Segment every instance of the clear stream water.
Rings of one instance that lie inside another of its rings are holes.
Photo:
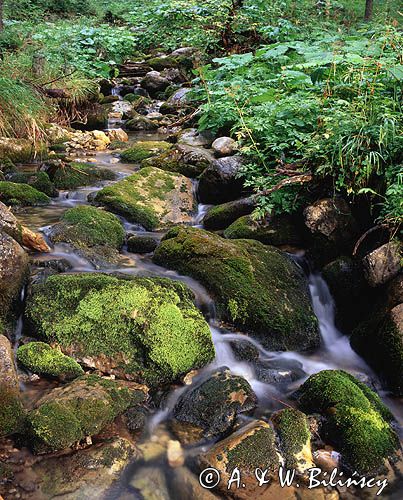
[[[293,352],[271,352],[266,350],[255,340],[243,334],[225,329],[216,321],[214,304],[206,290],[194,280],[153,264],[150,255],[139,255],[128,252],[126,248],[122,250],[122,262],[120,266],[95,270],[93,265],[75,253],[73,249],[67,245],[57,243],[50,254],[38,254],[33,256],[39,260],[66,259],[72,267],[71,272],[120,272],[132,275],[166,277],[185,282],[194,292],[197,304],[209,322],[216,351],[216,357],[213,363],[199,372],[193,379],[193,383],[219,367],[226,366],[230,368],[231,372],[247,379],[258,397],[260,403],[255,415],[263,415],[268,412],[284,407],[288,400],[288,395],[294,390],[310,375],[324,369],[339,368],[345,369],[355,374],[363,380],[372,382],[402,424],[401,408],[397,401],[389,398],[382,390],[376,376],[361,358],[351,349],[348,338],[339,331],[335,324],[335,310],[333,301],[326,283],[319,274],[308,273],[309,285],[314,311],[319,321],[322,346],[314,352],[304,354]],[[110,181],[72,191],[63,191],[49,206],[32,208],[18,214],[19,220],[30,228],[42,231],[46,235],[50,226],[58,221],[65,210],[78,205],[88,204],[87,198],[89,194],[100,189]],[[156,443],[161,430],[166,433],[165,421],[178,397],[189,386],[182,386],[173,390],[165,400],[165,406],[154,411],[149,418],[146,436],[142,441],[143,447]],[[232,348],[233,342],[249,342],[259,351],[259,363],[268,367],[274,366],[282,383],[276,384],[264,382],[257,372],[255,366],[251,363],[237,359]],[[95,165],[108,168],[117,173],[119,179],[131,174],[136,170],[135,166],[117,162],[112,152],[99,152],[94,155]],[[194,216],[193,226],[202,227],[202,219],[209,207],[200,204]],[[130,140],[156,140],[164,138],[153,134],[131,135]],[[37,394],[38,390],[43,392],[43,386],[29,383],[22,386],[23,390]],[[125,227],[128,232],[147,234],[138,227],[122,219]],[[23,326],[20,318],[15,335],[15,347],[20,339]],[[121,479],[120,491],[127,486],[128,474]],[[296,262],[307,268],[306,262],[301,257],[295,256]],[[301,376],[295,381],[291,376],[296,367]],[[185,451],[190,457],[196,453],[197,449]],[[158,466],[167,467],[162,460],[156,459]],[[161,238],[163,233],[151,233]],[[83,157],[83,161],[89,158]]]

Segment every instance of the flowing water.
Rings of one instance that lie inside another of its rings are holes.
[[[263,348],[259,342],[246,335],[224,328],[216,319],[214,303],[204,288],[195,280],[153,264],[150,255],[139,255],[128,252],[126,248],[122,250],[122,260],[119,267],[101,268],[102,272],[119,272],[131,275],[165,277],[185,282],[195,294],[196,304],[209,322],[216,351],[216,357],[213,363],[196,374],[192,381],[194,383],[218,368],[225,366],[229,367],[232,373],[243,377],[248,380],[258,397],[259,405],[255,415],[259,416],[280,408],[289,403],[289,394],[310,375],[324,369],[341,368],[353,373],[363,380],[372,384],[380,391],[381,387],[375,375],[362,359],[351,349],[348,338],[339,331],[335,324],[335,310],[333,301],[326,283],[319,274],[307,272],[313,308],[319,322],[322,346],[314,352],[308,353],[284,352],[270,352]],[[91,187],[80,188],[74,191],[64,191],[48,206],[35,208],[18,214],[21,221],[30,228],[40,230],[46,235],[50,226],[59,220],[64,211],[77,205],[88,204],[87,196],[101,188],[109,182],[102,182]],[[171,391],[161,408],[157,408],[150,414],[146,435],[142,440],[142,446],[155,445],[161,432],[167,433],[165,422],[178,397],[189,388],[185,385]],[[38,254],[33,257],[39,260],[66,259],[72,267],[71,272],[95,272],[94,266],[76,253],[67,245],[57,243],[50,254]],[[122,178],[134,172],[137,167],[117,162],[114,153],[100,152],[94,156],[95,165],[109,168],[118,174],[118,178]],[[253,363],[236,359],[232,346],[237,342],[249,342],[258,351],[259,359]],[[198,209],[194,216],[193,225],[202,228],[202,220],[209,206],[199,204]],[[268,382],[257,369],[257,365],[275,370],[276,378],[274,382]],[[34,395],[44,388],[34,383],[23,383],[22,390]],[[143,229],[122,219],[127,232],[147,234]],[[130,136],[131,141],[146,139],[151,140],[158,140],[164,137],[153,134]],[[386,402],[393,410],[397,418],[401,420],[397,404],[381,392]],[[15,347],[17,347],[23,331],[22,319],[20,317],[15,334]],[[124,477],[118,488],[119,491],[126,488],[131,469]],[[307,269],[307,264],[301,257],[295,256],[296,262]],[[185,451],[188,457],[192,457],[200,449],[190,449]],[[160,459],[156,459],[157,466],[166,467],[165,463]],[[161,238],[163,233],[150,233]],[[120,493],[115,491],[111,498]]]

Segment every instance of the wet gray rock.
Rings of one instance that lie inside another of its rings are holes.
[[[232,201],[240,197],[242,193],[243,180],[238,177],[242,166],[242,158],[239,156],[231,156],[219,159],[213,162],[203,173],[200,178],[198,189],[199,198],[202,203],[215,204]]]
[[[224,157],[234,155],[238,148],[236,141],[229,137],[220,137],[215,140],[212,144],[212,148],[214,152],[217,157]]]
[[[370,253],[363,259],[363,263],[365,275],[368,282],[371,287],[376,287],[384,284],[396,276],[401,271],[402,247],[398,241],[392,241],[376,249]]]
[[[259,357],[259,351],[257,347],[247,340],[240,338],[230,342],[231,347],[236,359],[240,361],[246,361],[250,362],[257,361]]]
[[[209,377],[187,391],[179,398],[173,410],[173,418],[171,422],[171,426],[174,432],[182,442],[189,443],[217,437],[223,435],[232,428],[238,414],[252,410],[256,406],[257,398],[248,382],[241,377],[232,375],[229,369],[221,368]]]
[[[189,146],[202,147],[210,147],[214,139],[212,134],[208,131],[198,132],[197,129],[190,128],[186,129],[179,133],[178,138],[178,144],[184,144]]]
[[[150,131],[158,129],[158,123],[147,117],[134,112],[132,114],[133,117],[127,121],[125,125],[128,130],[133,131]]]
[[[151,96],[155,96],[158,92],[162,92],[170,85],[170,81],[166,77],[162,76],[160,72],[156,71],[149,71],[146,75],[141,81],[141,86],[148,91]]]
[[[306,374],[302,368],[302,364],[297,361],[291,360],[274,360],[263,363],[258,363],[255,370],[257,378],[262,382],[273,385],[287,385],[303,378]]]
[[[151,236],[134,235],[129,238],[127,242],[128,251],[134,253],[142,254],[149,253],[153,252],[159,243],[158,239]]]

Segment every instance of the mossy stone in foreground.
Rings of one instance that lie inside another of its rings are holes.
[[[112,185],[104,188],[98,192],[95,198],[95,202],[103,205],[108,209],[125,217],[132,222],[140,224],[147,230],[152,230],[158,227],[191,222],[195,206],[191,181],[185,177],[178,174],[163,171],[157,168],[148,167]]]
[[[158,155],[168,150],[172,147],[172,144],[164,141],[139,141],[129,148],[124,151],[121,155],[122,161],[129,163],[137,163],[150,157]]]
[[[58,193],[50,179],[48,173],[40,171],[33,174],[28,173],[18,172],[9,177],[9,180],[16,183],[21,183],[28,184],[43,193],[50,197],[55,197]]]
[[[68,210],[64,213],[61,223],[54,226],[52,240],[56,242],[65,242],[74,244],[80,246],[86,246],[91,247],[99,245],[118,249],[124,244],[125,232],[123,226],[119,219],[113,214],[91,206],[80,206]]]
[[[284,350],[303,350],[315,347],[319,344],[319,335],[317,321],[312,309],[306,278],[301,271],[287,255],[273,247],[265,246],[259,242],[248,240],[228,241],[215,234],[197,228],[181,228],[177,227],[169,231],[155,251],[153,259],[155,263],[191,276],[202,283],[211,293],[216,301],[218,315],[242,330],[257,336],[266,348]]]
[[[94,375],[81,377],[67,385],[55,389],[40,399],[33,410],[28,414],[28,435],[31,446],[36,453],[46,453],[65,449],[87,436],[97,434],[130,406],[144,400],[145,396],[143,392],[134,389],[121,382],[104,379]]]
[[[243,199],[232,201],[210,208],[202,221],[205,228],[209,230],[218,230],[226,228],[235,221],[244,219],[243,216],[251,214],[256,206],[256,204],[252,198],[243,198]],[[250,236],[240,236],[240,238],[246,238]]]
[[[345,463],[349,468],[362,474],[378,471],[383,465],[384,460],[394,454],[399,449],[399,441],[389,422],[393,417],[387,407],[383,404],[378,395],[351,375],[341,370],[325,370],[310,377],[297,392],[299,405],[305,411],[322,413],[326,418],[324,429],[325,437],[329,439],[342,454]]]
[[[42,205],[50,203],[50,198],[42,192],[27,184],[10,182],[4,181],[0,181],[0,201],[8,205],[31,206]]]
[[[80,365],[73,359],[65,355],[59,350],[51,348],[48,344],[41,342],[32,342],[19,347],[17,351],[17,358],[19,363],[34,373],[59,378],[65,380],[73,379],[85,373]]]
[[[127,280],[101,274],[81,274],[52,276],[43,284],[33,285],[32,295],[28,300],[26,314],[37,334],[47,341],[57,344],[63,352],[83,363],[120,377],[151,383],[169,383],[182,374],[205,365],[214,358],[214,349],[208,325],[193,303],[193,295],[185,285],[168,279],[138,278]]]
[[[83,186],[91,185],[95,182],[105,180],[113,180],[116,178],[116,174],[108,168],[97,168],[90,164],[77,163],[73,162],[58,169],[57,170],[53,178],[54,185],[58,189],[71,190]]]
[[[0,381],[0,437],[7,436],[21,431],[25,420],[25,412],[23,407],[17,390],[9,385],[5,384]]]

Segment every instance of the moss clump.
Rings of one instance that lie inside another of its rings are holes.
[[[175,174],[151,167],[143,169],[136,173],[118,182],[111,186],[107,186],[98,192],[95,198],[95,202],[104,205],[111,211],[124,216],[130,221],[140,224],[147,230],[154,230],[162,221],[162,220],[173,208],[177,210],[183,208],[178,205],[181,200],[177,193],[187,180]],[[193,206],[189,207],[190,212]]]
[[[60,351],[56,349],[52,349],[48,344],[41,342],[32,342],[22,346],[17,351],[17,358],[19,363],[34,373],[41,375],[49,376],[67,380],[72,379],[84,374],[84,372],[80,365],[73,359],[65,355]]]
[[[50,198],[45,194],[39,191],[33,187],[27,184],[22,184],[5,181],[0,181],[0,200],[7,205],[32,206],[47,204],[50,202]]]
[[[75,163],[73,162],[57,170],[53,179],[54,184],[57,189],[71,190],[83,186],[89,185],[95,182],[105,180],[113,180],[116,178],[116,174],[107,168],[97,168],[90,164]]]
[[[39,335],[48,341],[59,345],[63,351],[78,360],[93,360],[93,364],[106,372],[113,373],[123,377],[127,375],[140,381],[153,382],[170,382],[189,370],[203,366],[214,358],[214,350],[208,325],[193,304],[193,296],[185,285],[170,280],[138,278],[131,280],[122,280],[115,277],[99,274],[53,275],[43,284],[33,286],[33,293],[28,302],[26,314]]]
[[[379,470],[382,466],[384,459],[390,457],[399,448],[399,440],[388,422],[393,418],[389,410],[381,401],[378,395],[362,383],[346,372],[339,370],[325,370],[309,378],[298,391],[298,403],[304,411],[318,411],[326,416],[326,423],[324,430],[326,437],[334,443],[342,454],[348,466],[352,469],[363,474]]]
[[[299,460],[303,460],[302,453],[305,447],[310,445],[310,433],[308,421],[305,414],[292,408],[288,408],[283,410],[282,410],[273,415],[272,420],[275,426],[280,442],[282,454],[285,459],[287,468],[290,469],[297,469],[300,464]]]
[[[37,403],[37,407],[28,414],[28,433],[31,446],[36,453],[52,452],[64,449],[87,436],[97,434],[108,424],[124,411],[138,400],[138,391],[132,391],[122,383],[103,379],[97,376],[93,375],[88,377],[84,376],[63,387],[55,389]]]
[[[141,141],[136,143],[130,148],[125,150],[121,155],[122,161],[129,163],[138,163],[145,159],[155,156],[161,153],[170,149],[172,145],[166,142],[162,141]]]
[[[124,244],[125,232],[122,224],[118,218],[112,214],[91,206],[80,206],[68,210],[64,213],[61,223],[55,226],[52,237],[53,241],[57,242],[61,241],[84,247],[107,246],[118,249]]]
[[[113,150],[124,150],[129,148],[129,146],[127,142],[122,141],[118,140],[114,140],[109,144],[108,149]]]
[[[16,390],[1,382],[0,383],[0,437],[10,435],[21,431],[25,418],[25,412],[20,399],[19,395]]]
[[[265,244],[277,246],[286,245],[296,245],[301,244],[301,236],[298,229],[289,216],[281,216],[275,217],[267,221],[263,222],[254,221],[251,216],[246,215],[233,222],[224,232],[225,238],[232,239],[254,239],[260,241]]]
[[[272,247],[266,247],[259,242],[247,240],[229,241],[203,230],[192,228],[181,228],[177,227],[168,232],[154,253],[153,262],[189,275],[200,281],[215,297],[218,315],[246,332],[255,334],[267,348],[284,350],[291,349],[302,350],[317,346],[319,342],[317,321],[312,309],[305,276],[287,255]]]
[[[174,68],[178,66],[178,60],[174,57],[167,56],[165,57],[155,57],[147,60],[147,64],[157,71],[162,71],[163,69],[170,68]]]
[[[52,197],[57,196],[57,192],[47,173],[45,172],[38,172],[34,174],[24,173],[18,173],[14,174],[8,179],[11,181],[17,183],[23,183],[28,184],[36,189],[41,192],[46,194],[47,196]]]

